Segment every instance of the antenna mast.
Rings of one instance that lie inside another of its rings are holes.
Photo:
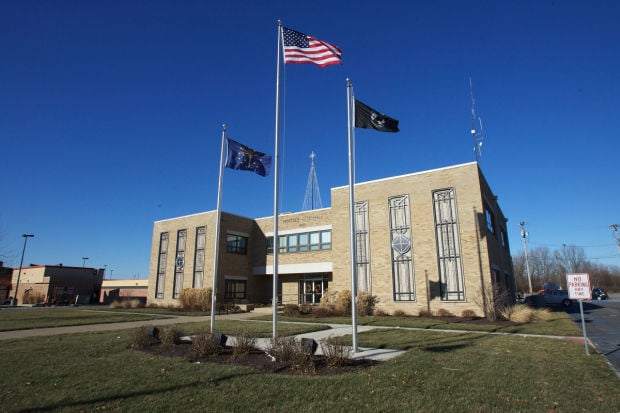
[[[311,163],[310,172],[308,178],[306,191],[302,208],[303,211],[309,210],[313,210],[317,208],[322,208],[322,204],[319,187],[318,180],[315,169],[314,160],[316,154],[312,151],[310,155]]]
[[[471,106],[471,127],[470,132],[472,136],[473,144],[473,148],[476,162],[479,162],[481,155],[481,149],[483,145],[483,140],[484,138],[483,133],[482,122],[481,118],[478,118],[478,122],[480,127],[480,131],[476,130],[475,98],[473,92],[473,85],[471,77],[469,79],[470,86]]]

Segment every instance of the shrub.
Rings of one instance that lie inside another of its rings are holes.
[[[342,290],[337,292],[335,298],[334,309],[338,314],[347,315],[351,315],[351,311],[352,297],[350,290]]]
[[[312,313],[313,316],[318,318],[325,317],[329,317],[333,315],[333,311],[330,309],[331,305],[319,305],[321,306],[314,307]]]
[[[274,357],[277,361],[286,362],[293,361],[295,354],[301,350],[301,346],[293,336],[287,337],[278,337],[272,338],[267,346],[266,351],[270,356]]]
[[[247,354],[251,351],[256,349],[256,338],[252,337],[247,331],[243,330],[236,333],[234,342],[232,347],[233,349],[233,353],[232,357],[235,358],[239,357],[240,355]]]
[[[157,338],[149,334],[149,327],[143,326],[136,329],[133,334],[130,346],[131,348],[142,349],[147,347],[158,342]]]
[[[503,319],[519,323],[525,323],[545,321],[549,320],[551,315],[549,309],[545,308],[536,309],[526,305],[518,304],[516,305],[503,308],[499,314]]]
[[[272,338],[266,350],[267,354],[275,358],[275,360],[282,362],[291,362],[291,369],[296,370],[304,374],[315,374],[316,372],[313,355],[305,349],[295,337],[291,336],[289,337],[280,337]]]
[[[298,317],[300,314],[300,309],[298,305],[294,304],[285,304],[283,310],[283,315],[289,317]]]
[[[113,300],[109,305],[110,308],[114,309],[118,309],[123,308],[122,306],[122,302],[117,300]]]
[[[461,316],[462,318],[472,320],[476,318],[478,318],[477,317],[476,313],[472,310],[471,309],[467,309],[462,311]]]
[[[432,311],[428,310],[420,310],[418,314],[419,317],[424,317],[429,318],[433,317],[433,315]]]
[[[370,316],[374,314],[376,303],[378,302],[378,298],[365,291],[358,292],[357,312],[359,316]]]
[[[382,309],[378,308],[379,309],[375,309],[374,314],[375,316],[379,316],[381,317],[385,316],[389,316],[389,313]]]
[[[311,375],[316,374],[316,364],[315,366],[313,355],[303,349],[298,345],[299,350],[294,353],[293,361],[292,359],[291,364],[291,369],[298,371],[303,374]]]
[[[509,297],[507,292],[505,290],[501,289],[499,284],[495,283],[491,286],[486,286],[481,289],[478,295],[473,298],[473,300],[483,311],[487,320],[494,321],[501,317],[501,313],[505,310],[507,301]]]
[[[351,347],[341,344],[336,344],[331,342],[329,338],[320,340],[320,345],[328,367],[333,368],[345,366],[350,359],[352,350]]]
[[[209,311],[211,307],[212,293],[212,289],[208,288],[197,289],[195,288],[187,288],[182,290],[179,296],[179,300],[181,304],[182,310],[203,311]]]
[[[299,310],[300,314],[302,314],[307,315],[312,313],[313,311],[313,306],[309,304],[303,304],[299,305]]]
[[[214,335],[206,331],[200,330],[197,335],[192,338],[191,350],[196,357],[202,357],[210,355],[215,355],[221,353],[222,347]]]
[[[161,329],[159,338],[162,344],[166,345],[170,345],[174,344],[179,340],[183,333],[180,327],[176,325],[166,326]]]
[[[439,308],[436,312],[436,316],[439,317],[453,317],[454,315],[448,310],[443,308]]]
[[[398,309],[396,311],[395,309],[392,315],[396,317],[404,317],[408,315],[402,310]]]

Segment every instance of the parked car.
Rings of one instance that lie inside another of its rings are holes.
[[[572,300],[570,300],[568,290],[563,290],[559,289],[557,290],[547,290],[542,293],[544,300],[545,304],[549,305],[553,305],[560,304],[566,307],[568,307],[572,304]]]
[[[592,299],[595,300],[607,300],[609,297],[605,290],[604,290],[600,288],[596,288],[592,290]]]

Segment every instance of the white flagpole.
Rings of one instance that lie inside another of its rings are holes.
[[[275,160],[274,165],[274,212],[273,235],[273,294],[272,292],[273,330],[272,335],[274,339],[277,337],[277,321],[278,299],[278,256],[279,250],[278,221],[279,209],[278,205],[279,181],[279,137],[280,133],[279,126],[279,117],[280,113],[279,109],[280,97],[280,55],[282,43],[282,23],[278,19],[278,35],[277,58],[276,83],[276,98],[275,121],[275,141],[274,156]]]
[[[355,177],[355,153],[354,120],[354,107],[352,85],[350,79],[347,78],[347,103],[348,125],[348,137],[349,181],[349,203],[350,225],[350,251],[351,273],[352,315],[352,345],[354,353],[358,351],[357,340],[357,276],[356,253],[356,236],[354,191]]]
[[[213,267],[212,299],[211,306],[210,333],[214,334],[217,289],[217,277],[219,253],[220,227],[221,211],[221,204],[223,180],[224,164],[226,140],[226,125],[222,124],[222,132],[221,153],[219,175],[218,189],[216,213],[215,230],[214,262]]]

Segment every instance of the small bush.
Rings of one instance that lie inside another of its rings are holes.
[[[305,375],[312,375],[316,374],[316,364],[315,366],[313,355],[307,352],[298,345],[299,350],[294,353],[294,357],[291,363],[291,369],[299,372]]]
[[[376,316],[382,317],[387,316],[389,316],[389,313],[384,310],[379,308],[380,309],[375,309],[374,314]]]
[[[402,310],[398,309],[396,311],[395,309],[392,315],[395,317],[404,317],[408,315]]]
[[[237,358],[242,355],[247,354],[256,349],[256,338],[252,337],[247,331],[243,330],[236,333],[234,342],[232,347],[233,349],[233,359]]]
[[[319,305],[321,306],[314,307],[313,310],[312,315],[317,318],[328,317],[332,316],[334,312],[330,309],[331,305]]]
[[[119,309],[123,308],[122,306],[122,302],[117,300],[113,300],[109,305],[109,308],[114,309]]]
[[[289,337],[276,337],[271,339],[269,344],[267,345],[266,352],[273,357],[278,361],[285,362],[293,361],[296,353],[300,351],[301,347],[293,335]]]
[[[182,290],[179,296],[179,300],[181,304],[182,310],[203,311],[209,311],[211,307],[212,293],[212,289],[208,288],[197,289],[195,288],[187,288]]]
[[[215,355],[221,353],[222,349],[221,345],[216,339],[214,335],[209,332],[202,330],[196,335],[192,339],[191,349],[196,357],[202,357],[210,355]]]
[[[351,347],[341,344],[337,344],[330,342],[329,338],[327,339],[323,339],[319,342],[328,367],[333,368],[341,367],[346,365],[350,359],[352,350]]]
[[[299,305],[299,310],[300,314],[309,315],[307,314],[312,314],[313,310],[313,306],[309,304],[301,304],[303,305]]]
[[[167,345],[172,345],[176,343],[180,338],[183,334],[183,333],[180,327],[176,325],[168,326],[163,327],[160,331],[160,335],[159,337],[162,344]]]
[[[430,318],[434,316],[433,315],[432,311],[428,310],[420,310],[418,314],[419,318],[420,317]]]
[[[351,315],[352,293],[348,290],[342,290],[338,292],[337,291],[335,299],[334,308],[337,313],[346,316]]]
[[[147,326],[143,326],[134,330],[130,346],[131,348],[142,349],[154,344],[158,342],[157,338],[153,337],[154,336],[149,335],[149,331]]]
[[[297,317],[301,314],[299,306],[295,304],[285,304],[283,310],[283,315],[289,317]]]
[[[443,308],[439,308],[436,312],[436,316],[439,317],[453,317],[454,315],[448,310]]]
[[[358,292],[357,312],[359,316],[370,316],[374,314],[376,303],[378,302],[378,298],[365,291]]]
[[[477,318],[476,312],[470,309],[467,309],[462,311],[461,316],[464,319],[472,320],[476,318]]]
[[[548,308],[533,308],[526,305],[518,304],[517,305],[505,307],[499,312],[499,316],[503,319],[519,323],[526,323],[546,321],[550,319],[551,314]]]

